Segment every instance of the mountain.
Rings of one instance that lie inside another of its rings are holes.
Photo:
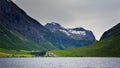
[[[38,22],[32,18],[30,17],[21,9],[10,0],[0,0],[0,22],[7,28],[11,30],[15,30],[19,32],[27,37],[32,39],[38,42],[45,41],[46,41],[43,36],[49,32],[46,28],[45,28]]]
[[[60,24],[52,22],[53,23],[48,23],[44,26],[48,29],[54,34],[55,38],[51,39],[50,40],[53,44],[59,43],[60,44],[65,46],[66,47],[75,47],[86,46],[92,44],[96,42],[96,40],[92,32],[88,30],[84,30],[86,29],[79,27],[81,28],[77,28],[67,29],[61,26]],[[54,40],[58,40],[56,41],[51,41],[52,40],[54,39]]]
[[[13,2],[10,0],[0,0],[0,56],[15,56],[17,54],[21,54],[25,53],[25,54],[34,56],[33,53],[30,52],[35,52],[35,55],[38,55],[42,54],[47,51],[57,49],[62,49],[73,48],[77,47],[86,46],[95,42],[95,39],[91,31],[86,30],[81,28],[70,29],[66,29],[62,27],[59,24],[55,23],[51,25],[57,25],[53,27],[49,27],[52,29],[48,29],[46,24],[45,28],[43,25],[42,25],[37,21],[28,15],[20,8]],[[67,31],[70,35],[68,35],[63,31]],[[36,53],[37,51],[37,54]],[[42,53],[39,53],[40,52]]]
[[[120,57],[120,23],[110,29],[104,33],[102,37],[101,36],[102,39],[96,43],[89,46],[78,48],[67,50],[54,50],[49,52],[51,52],[58,56],[72,56],[77,57],[75,56],[84,57]]]
[[[39,44],[39,47],[42,47],[46,50],[51,49],[49,50],[54,49],[57,48],[43,36],[50,35],[51,33],[51,32],[43,26],[37,21],[29,16],[21,9],[15,4],[10,0],[0,0],[0,24],[2,24],[7,30],[11,31],[15,31],[19,33],[20,34],[21,34],[27,38],[30,39]]]
[[[119,33],[120,33],[120,23],[117,24],[117,25],[105,32],[103,34],[101,38],[101,40],[110,36],[115,35]]]
[[[51,22],[53,23],[48,23],[44,26],[52,32],[59,31],[74,39],[80,40],[84,40],[82,39],[87,40],[92,40],[94,43],[96,40],[92,32],[93,31],[87,30],[81,27],[75,28],[68,29],[70,28],[66,29],[59,24],[57,23]]]

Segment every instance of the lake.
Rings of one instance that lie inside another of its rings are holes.
[[[54,57],[49,57],[51,58],[47,57],[49,58],[0,58],[0,68],[120,68],[120,58],[96,58],[94,57],[92,58],[88,57],[90,58],[84,57],[56,57],[58,58]]]

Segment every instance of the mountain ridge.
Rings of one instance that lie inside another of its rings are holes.
[[[76,29],[78,28],[74,28],[68,29],[70,28],[65,28],[58,23],[53,22],[49,23],[48,23],[44,26],[54,34],[55,38],[52,39],[52,38],[48,40],[50,41],[54,44],[56,45],[57,44],[65,45],[66,48],[72,48],[76,47],[87,46],[96,42],[96,40],[92,32],[84,29],[82,27],[78,29],[80,30]]]
[[[67,35],[67,36],[70,36],[71,38],[73,38],[73,39],[77,39],[78,37],[82,38],[82,37],[85,37],[88,38],[86,37],[88,33],[88,35],[92,35],[89,38],[92,38],[95,41],[96,39],[95,39],[94,34],[92,33],[92,31],[89,30],[87,30],[81,27],[76,27],[76,28],[65,28],[60,25],[60,24],[57,23],[53,23],[53,22],[52,23],[47,23],[45,26],[46,28],[49,29],[51,32],[59,31]],[[74,37],[72,37],[72,34],[73,36],[77,36],[77,37],[74,38]],[[80,40],[79,38],[78,40]],[[78,36],[77,36],[78,35]]]

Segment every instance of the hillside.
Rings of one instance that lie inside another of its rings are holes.
[[[112,30],[115,32],[111,32],[116,34],[109,35],[109,37],[107,37],[92,45],[88,46],[75,49],[67,50],[56,50],[50,51],[53,53],[57,55],[58,56],[68,56],[66,57],[71,56],[77,57],[75,56],[84,57],[120,57],[120,32],[119,31],[114,31],[114,30],[119,30],[120,28],[119,28]],[[119,26],[120,26],[120,24],[117,25],[110,29],[110,30]]]
[[[42,46],[34,41],[30,39],[29,39],[21,34],[13,30],[9,30],[4,27],[4,26],[0,24],[0,49],[3,49],[8,50],[7,53],[10,53],[8,52],[12,50],[16,50],[18,52],[21,50],[25,50],[30,51],[34,50],[34,51],[38,50],[36,51],[42,51],[49,50],[56,47],[53,46],[53,45],[48,42],[46,42],[46,46]],[[4,53],[4,50],[0,50],[0,53]],[[50,45],[47,45],[48,44]]]
[[[35,45],[33,42],[32,44],[26,43],[23,45],[26,45],[25,49],[27,47],[29,49],[33,49],[33,48],[37,50],[39,49],[42,50],[40,49],[45,50],[49,50],[57,48],[43,36],[50,35],[51,33],[51,32],[43,26],[37,21],[29,16],[20,8],[14,3],[10,0],[9,1],[7,0],[0,0],[0,24],[4,26],[7,30],[12,31],[11,33],[15,34],[16,36],[17,34],[19,38],[24,36],[25,37],[28,39],[30,39],[30,40],[35,42]],[[14,44],[16,44],[16,43],[18,44],[14,46],[16,46],[19,47],[18,45],[22,45],[24,44],[20,43],[19,41],[19,44],[18,43],[18,41],[17,40],[15,41],[14,39]],[[36,44],[39,45],[39,48],[37,45],[37,49],[36,46]],[[34,45],[35,47],[30,47],[32,46],[30,45]],[[19,36],[19,34],[20,34],[22,35]],[[6,37],[3,38],[6,39]],[[2,46],[1,43],[0,46]],[[28,44],[30,46],[27,46]],[[22,41],[24,42],[23,39]],[[3,42],[5,42],[4,40]],[[12,47],[14,48],[16,47]]]

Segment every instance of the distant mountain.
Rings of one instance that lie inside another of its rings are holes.
[[[48,23],[44,26],[52,32],[59,31],[74,39],[81,40],[92,40],[94,43],[96,40],[92,32],[93,31],[87,30],[81,27],[75,28],[70,28],[72,29],[67,28],[67,29],[61,26],[60,24],[52,22],[53,23]]]
[[[51,31],[54,35],[55,36],[57,37],[53,38],[57,40],[58,41],[53,41],[51,42],[55,44],[56,43],[62,43],[62,45],[64,45],[67,46],[65,45],[70,46],[80,46],[78,47],[83,46],[84,46],[92,44],[96,42],[96,40],[92,32],[88,30],[84,30],[86,29],[80,27],[80,28],[67,29],[61,26],[60,24],[52,22],[53,23],[48,23],[44,26]]]
[[[101,38],[103,38],[101,40],[94,44],[89,46],[78,48],[73,49],[69,50],[56,50],[50,51],[53,53],[58,56],[73,56],[77,57],[75,56],[86,57],[120,57],[120,23],[118,24],[107,31],[105,32]]]
[[[92,31],[87,30],[81,27],[77,28],[70,28],[72,29],[68,28],[67,29],[61,26],[60,24],[52,22],[53,23],[48,23],[44,26],[52,32],[60,31],[61,32],[74,39],[80,40],[84,40],[82,39],[87,40],[93,40],[93,42],[96,41],[96,40],[92,32]]]

